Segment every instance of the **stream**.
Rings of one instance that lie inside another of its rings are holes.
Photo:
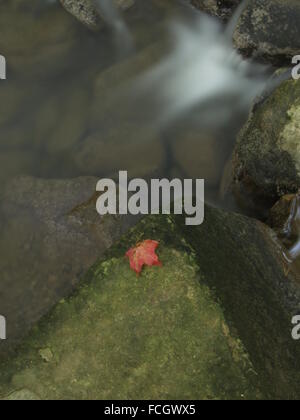
[[[117,178],[120,170],[127,170],[130,177],[149,179],[154,177],[181,178],[205,178],[206,201],[223,207],[236,208],[233,200],[223,201],[220,191],[225,167],[230,156],[237,135],[247,117],[251,102],[264,85],[263,68],[243,61],[234,51],[222,25],[211,18],[205,17],[182,1],[168,0],[141,0],[127,13],[119,34],[115,34],[115,28],[108,27],[97,33],[91,32],[65,11],[57,2],[36,0],[0,2],[0,54],[7,59],[7,79],[0,81],[0,195],[6,190],[6,185],[17,176],[31,176],[48,180],[61,180],[87,176]],[[7,205],[5,193],[0,211],[0,245],[2,281],[0,285],[0,308],[3,314],[15,322],[16,331],[11,327],[10,334],[16,338],[31,323],[45,312],[60,298],[70,291],[76,281],[61,280],[57,273],[52,274],[54,249],[61,247],[64,256],[63,242],[54,246],[40,225],[38,217],[39,208],[34,212],[28,208],[24,218],[24,199],[31,196],[25,189],[17,197],[14,206]],[[39,195],[48,213],[47,200],[54,200],[51,209],[66,207],[55,203],[56,195],[45,193],[41,191]],[[82,266],[75,272],[68,265],[62,267],[62,274],[80,277]],[[130,28],[130,34],[124,37],[124,28]],[[109,236],[104,246],[110,246],[112,240]],[[85,256],[87,266],[91,265],[91,260]],[[66,195],[65,203],[73,202]],[[60,194],[70,194],[66,188]],[[15,180],[16,190],[20,183]]]

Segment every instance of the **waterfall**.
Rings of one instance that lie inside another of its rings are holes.
[[[156,99],[160,106],[159,115],[159,122],[164,124],[173,120],[196,107],[200,109],[199,116],[204,123],[223,124],[238,111],[248,109],[252,101],[263,89],[266,82],[265,67],[249,60],[245,60],[235,49],[232,42],[233,26],[246,3],[242,3],[235,15],[225,28],[221,22],[205,14],[200,13],[196,19],[190,22],[182,21],[171,22],[169,31],[172,46],[170,53],[139,79],[137,84],[140,92]]]

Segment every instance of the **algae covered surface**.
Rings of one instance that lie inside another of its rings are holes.
[[[233,155],[233,189],[241,204],[250,206],[259,211],[261,207],[269,209],[283,195],[297,192],[300,184],[300,172],[299,161],[300,153],[298,144],[299,134],[299,103],[300,84],[298,80],[289,79],[284,81],[269,95],[260,102],[254,105],[248,121],[240,133]]]
[[[194,252],[179,233],[173,219],[168,217],[149,217],[144,220],[110,251],[105,260],[98,263],[91,269],[82,285],[73,296],[59,303],[54,309],[32,332],[17,353],[1,363],[0,397],[6,399],[55,399],[254,399],[262,396],[258,379],[244,347],[227,324],[220,304],[203,280]],[[125,248],[152,234],[160,241],[159,255],[164,267],[147,267],[140,277],[130,270],[128,261],[124,256]]]

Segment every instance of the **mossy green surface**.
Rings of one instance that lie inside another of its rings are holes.
[[[300,185],[299,158],[300,154],[298,145],[299,131],[300,83],[296,80],[288,80],[283,82],[267,97],[254,107],[246,124],[240,133],[233,157],[233,189],[241,204],[259,210],[261,206],[269,209],[283,195],[296,192]]]
[[[75,294],[61,302],[38,324],[15,354],[0,361],[0,398],[7,399],[260,399],[300,399],[300,346],[291,337],[291,320],[300,301],[299,285],[285,271],[279,251],[269,230],[260,223],[245,217],[206,207],[205,223],[198,227],[185,227],[183,217],[147,216],[107,253],[106,257],[91,268]],[[144,239],[154,239],[160,242],[158,253],[164,267],[146,267],[139,278],[129,267],[129,262],[124,256],[128,249]]]
[[[164,224],[157,223],[162,218],[150,218],[143,222],[112,251],[106,260],[97,264],[90,272],[87,280],[74,296],[58,304],[51,314],[36,327],[16,356],[1,363],[0,395],[4,398],[19,399],[22,395],[44,399],[227,399],[258,398],[262,396],[257,376],[241,343],[231,332],[219,303],[203,280],[193,251],[178,232],[172,219],[164,217]],[[139,277],[131,270],[123,252],[126,246],[133,244],[150,232],[161,239],[159,255],[164,267],[148,267]],[[167,245],[168,237],[172,237],[173,246]]]

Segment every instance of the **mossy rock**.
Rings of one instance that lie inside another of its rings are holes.
[[[300,185],[300,150],[299,145],[300,123],[300,81],[290,79],[282,82],[272,93],[267,95],[253,107],[249,119],[240,134],[233,155],[233,179],[232,188],[239,201],[244,207],[257,212],[263,216],[266,210],[270,209],[283,195],[296,193]]]
[[[271,242],[269,231],[261,224],[241,216],[232,215],[207,207],[205,224],[198,228],[186,228],[182,217],[156,216],[146,217],[109,252],[104,260],[98,262],[90,271],[75,295],[59,303],[47,317],[37,325],[16,353],[1,361],[0,396],[5,399],[21,399],[20,395],[43,399],[230,399],[299,398],[299,346],[290,339],[290,323],[293,307],[299,303],[299,293],[292,278],[285,275],[275,245]],[[131,269],[124,255],[127,249],[142,240],[150,238],[160,240],[159,255],[164,267],[147,267],[139,278]]]
[[[256,380],[254,371],[240,342],[231,336],[222,312],[206,285],[200,284],[195,261],[186,253],[166,247],[161,253],[161,259],[165,262],[164,269],[147,269],[141,278],[129,271],[127,261],[122,258],[112,258],[95,267],[92,282],[75,297],[59,305],[45,324],[38,327],[28,341],[25,352],[12,365],[8,365],[8,372],[13,372],[8,394],[15,389],[29,389],[41,398],[94,399],[103,398],[107,399],[190,398],[246,398],[261,395],[255,386]],[[53,358],[44,358],[45,353],[53,354]],[[21,364],[21,369],[14,370]]]
[[[95,190],[98,179],[91,177],[83,177],[68,179],[50,180],[25,176],[19,176],[9,181],[1,193],[0,214],[1,212],[0,263],[1,278],[0,283],[0,302],[1,314],[7,318],[9,333],[6,341],[0,341],[0,355],[6,353],[10,348],[15,346],[39,319],[61,299],[72,292],[83,276],[105,251],[137,222],[136,218],[129,215],[119,216],[107,215],[101,218],[96,211],[96,202],[98,197]]]

